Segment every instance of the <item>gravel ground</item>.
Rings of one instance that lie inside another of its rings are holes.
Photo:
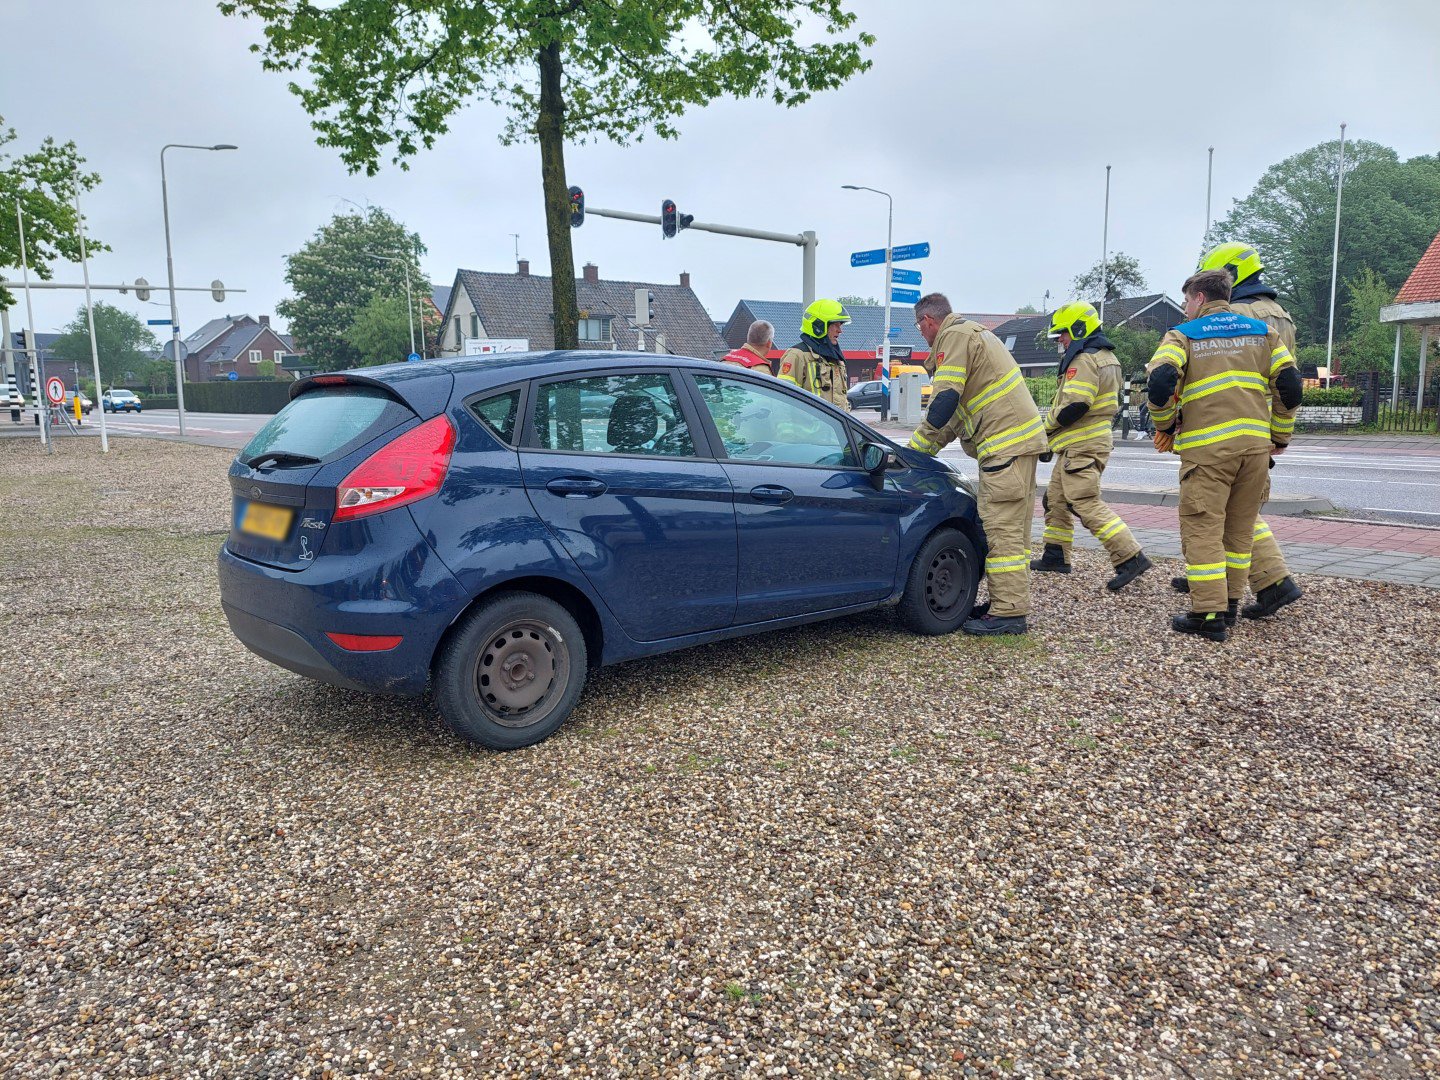
[[[213,560],[228,519],[227,451],[121,439],[104,458],[92,443],[63,442],[53,459],[14,439],[0,443],[0,619],[7,693],[0,728],[0,1074],[23,1076],[716,1076],[1420,1076],[1440,1073],[1438,592],[1308,577],[1306,602],[1220,647],[1169,633],[1168,565],[1112,598],[1097,555],[1081,551],[1077,574],[1037,580],[1037,631],[1027,640],[913,639],[883,613],[676,654],[598,673],[570,724],[544,745],[499,756],[447,736],[428,703],[367,697],[311,683],[251,656],[230,635],[218,607]]]

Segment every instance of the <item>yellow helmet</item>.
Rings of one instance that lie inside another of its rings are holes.
[[[1203,256],[1199,267],[1201,271],[1215,270],[1225,268],[1234,268],[1234,282],[1238,284],[1260,272],[1263,268],[1258,252],[1251,246],[1238,242],[1227,242],[1219,245]]]
[[[1100,318],[1094,306],[1086,302],[1076,301],[1062,306],[1055,311],[1051,318],[1049,330],[1049,336],[1056,339],[1062,332],[1069,333],[1072,339],[1080,340],[1096,332],[1101,326]]]
[[[806,309],[802,318],[802,333],[818,339],[826,337],[828,324],[836,322],[846,323],[852,320],[839,301],[828,299],[816,299]]]

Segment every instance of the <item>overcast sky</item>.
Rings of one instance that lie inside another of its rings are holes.
[[[1078,3],[1023,0],[984,4],[939,0],[852,0],[863,27],[877,36],[871,71],[793,111],[760,102],[719,101],[682,119],[680,140],[567,148],[567,172],[592,205],[655,213],[666,196],[700,220],[819,235],[819,293],[882,295],[882,268],[850,269],[849,252],[885,244],[885,199],[840,189],[843,183],[871,185],[895,196],[895,243],[931,242],[932,258],[910,264],[960,309],[997,313],[1066,299],[1070,280],[1101,257],[1105,165],[1113,165],[1109,244],[1138,258],[1153,287],[1175,294],[1195,261],[1204,225],[1207,146],[1215,146],[1213,214],[1219,219],[1271,163],[1339,134],[1386,143],[1405,157],[1440,151],[1440,4],[1432,0],[1276,0],[1251,4]],[[347,174],[335,151],[319,147],[296,98],[246,48],[260,34],[255,22],[223,17],[204,0],[11,0],[0,6],[0,112],[20,136],[10,150],[25,153],[47,135],[74,141],[104,182],[82,204],[92,232],[115,249],[92,260],[91,281],[166,280],[158,151],[167,142],[239,144],[236,152],[170,151],[167,158],[177,284],[206,285],[215,277],[248,291],[217,305],[205,294],[179,294],[183,333],[222,313],[272,314],[286,291],[283,260],[347,203],[381,205],[422,237],[433,282],[450,285],[456,269],[513,271],[516,241],[535,273],[548,273],[536,146],[499,146],[500,113],[476,104],[407,172],[388,166],[373,180]],[[694,232],[662,241],[658,227],[591,218],[574,235],[576,268],[593,261],[606,278],[673,283],[684,270],[713,317],[725,319],[740,298],[800,299],[800,249]],[[72,318],[82,293],[35,292],[36,329],[51,330]],[[97,294],[146,318],[164,318],[165,308],[109,293]],[[79,267],[61,267],[56,280],[80,281]]]

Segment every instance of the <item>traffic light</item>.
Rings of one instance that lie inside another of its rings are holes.
[[[570,224],[572,228],[578,228],[583,224],[585,211],[585,200],[583,190],[577,186],[572,186],[568,189],[570,200]]]
[[[662,233],[665,238],[673,238],[677,232],[677,223],[678,213],[676,204],[673,200],[667,199],[662,201],[661,215]]]
[[[637,288],[634,293],[635,299],[635,318],[637,326],[650,326],[654,319],[654,296],[653,291]]]
[[[140,301],[148,301],[151,294],[148,281],[141,277],[137,277],[134,284],[136,298]]]
[[[215,302],[223,302],[225,296],[225,292],[223,282],[218,279],[214,279],[211,284],[212,297]]]

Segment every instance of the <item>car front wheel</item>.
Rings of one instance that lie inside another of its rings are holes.
[[[565,608],[547,597],[525,591],[497,594],[469,612],[441,649],[435,670],[434,687],[436,703],[445,722],[456,734],[493,750],[510,750],[538,743],[556,731],[574,709],[583,688],[587,671],[587,646],[578,624]]]
[[[898,609],[899,620],[908,629],[917,634],[936,635],[953,632],[969,617],[977,595],[980,572],[978,558],[973,544],[965,534],[954,528],[941,528],[929,537],[913,561]]]

